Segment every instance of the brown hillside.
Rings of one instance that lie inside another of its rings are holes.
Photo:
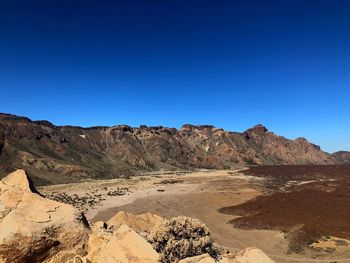
[[[0,170],[2,176],[18,168],[25,168],[38,184],[70,182],[88,178],[109,178],[133,174],[141,170],[156,170],[163,169],[167,170],[200,168],[219,169],[229,168],[238,164],[331,164],[335,162],[330,154],[321,151],[320,147],[310,143],[305,139],[301,138],[290,140],[274,134],[260,124],[242,133],[232,132],[206,125],[201,126],[185,125],[180,130],[160,126],[154,127],[141,126],[137,129],[126,125],[121,125],[109,127],[94,127],[86,128],[70,126],[56,126],[47,121],[32,121],[28,118],[5,114],[0,114],[0,125],[4,125],[4,134],[6,142],[0,158]]]

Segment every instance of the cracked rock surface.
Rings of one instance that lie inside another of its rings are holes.
[[[18,170],[5,177],[0,183],[0,262],[62,262],[79,255],[83,256],[85,254],[84,247],[90,230],[86,224],[84,216],[71,206],[47,199],[41,196],[35,189],[30,180],[23,170]]]

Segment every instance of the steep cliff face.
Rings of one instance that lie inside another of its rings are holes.
[[[56,126],[47,121],[32,121],[27,118],[6,114],[0,114],[0,125],[4,126],[3,133],[7,143],[3,148],[0,160],[0,170],[3,175],[18,168],[25,168],[37,183],[41,184],[52,183],[61,183],[69,181],[77,181],[88,178],[109,178],[133,174],[140,170],[179,169],[204,168],[223,169],[238,164],[328,164],[336,162],[332,156],[324,152],[318,147],[301,138],[290,140],[270,132],[263,125],[258,125],[242,133],[230,132],[208,125],[197,126],[186,124],[180,130],[160,126],[154,127],[141,126],[137,129],[126,125],[107,127],[95,127],[85,128],[69,126]],[[0,148],[1,144],[1,132],[0,134]]]
[[[228,132],[211,126],[193,126],[185,125],[180,131],[181,134],[188,138],[189,143],[194,147],[201,147],[203,152],[215,159],[215,163],[222,163],[226,164],[233,163],[258,164],[311,164],[316,163],[321,164],[334,162],[329,154],[321,151],[320,147],[310,143],[305,138],[299,138],[295,140],[289,140],[285,138],[268,131],[267,128],[261,125],[257,125],[252,128],[247,130],[243,133]]]

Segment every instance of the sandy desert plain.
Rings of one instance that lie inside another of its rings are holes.
[[[198,218],[208,226],[215,241],[228,248],[237,251],[251,246],[259,248],[277,262],[350,262],[350,227],[348,223],[350,218],[350,201],[349,184],[346,179],[350,172],[350,166],[343,165],[317,166],[272,166],[240,167],[230,170],[211,170],[156,172],[143,173],[136,177],[46,186],[38,187],[39,191],[48,198],[71,204],[84,212],[90,221],[107,221],[119,211],[138,213],[150,212],[165,217],[171,217],[181,215]]]

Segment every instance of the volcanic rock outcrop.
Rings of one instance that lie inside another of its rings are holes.
[[[29,179],[23,170],[19,170],[10,174],[0,181],[0,262],[63,262],[76,256],[85,256],[84,246],[87,241],[89,232],[86,221],[83,215],[77,211],[71,206],[46,199],[37,192]]]
[[[137,215],[131,213],[123,212],[125,211],[120,211],[114,216],[109,220],[107,221],[107,225],[110,226],[114,226],[112,227],[117,228],[123,224],[125,224],[129,226],[137,232],[140,233],[151,233],[154,228],[158,225],[165,221],[165,219],[157,215],[150,213],[145,213]]]
[[[6,143],[2,150],[0,158],[0,176],[4,176],[8,173],[18,168],[23,168],[30,174],[36,184],[64,183],[78,181],[88,178],[111,178],[135,174],[139,171],[189,169],[199,168],[220,169],[229,168],[238,164],[332,164],[338,161],[329,154],[324,152],[317,146],[302,138],[291,140],[276,135],[268,130],[262,125],[258,125],[242,133],[225,131],[208,125],[196,126],[187,124],[178,130],[173,128],[140,126],[138,129],[125,125],[109,127],[95,127],[85,128],[69,126],[56,126],[47,121],[32,121],[28,118],[5,114],[0,114],[0,123],[4,128]]]
[[[90,226],[82,213],[79,212],[71,206],[47,199],[42,196],[37,192],[29,178],[23,170],[18,170],[3,178],[0,182],[0,262],[9,263],[30,263],[34,262],[57,263],[65,262],[76,263],[142,263],[165,262],[177,262],[182,259],[186,262],[213,262],[213,255],[218,262],[249,263],[269,263],[273,261],[266,261],[267,256],[259,250],[255,252],[229,253],[220,256],[220,249],[214,247],[207,228],[197,220],[184,217],[166,219],[150,214],[136,215],[124,213],[120,213],[110,221],[110,225],[103,222],[98,222]],[[248,256],[258,254],[262,256],[257,258]],[[189,256],[194,256],[194,258],[185,259]]]
[[[99,236],[94,233],[91,234],[90,241],[90,252],[87,257],[90,262],[103,263],[126,262],[135,263],[140,262],[148,263],[159,262],[159,256],[150,243],[149,243],[132,229],[123,223],[112,234],[100,232]]]

